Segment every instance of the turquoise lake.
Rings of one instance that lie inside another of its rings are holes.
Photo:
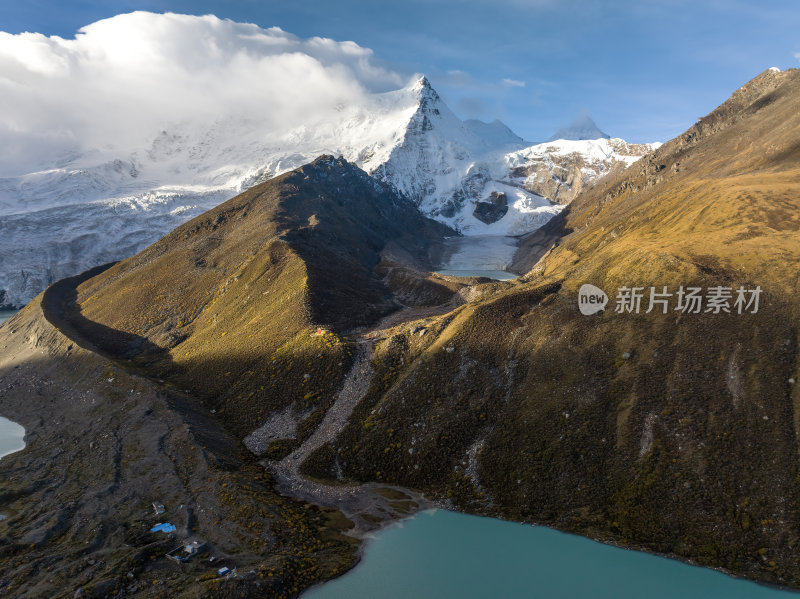
[[[350,572],[303,594],[303,599],[469,599],[473,598],[592,599],[725,599],[800,598],[800,594],[774,589],[717,572],[640,552],[621,549],[550,529],[439,510],[424,512],[384,530],[367,542],[362,562]]]

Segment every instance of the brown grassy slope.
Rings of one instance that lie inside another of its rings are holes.
[[[334,576],[356,563],[358,541],[335,532],[350,526],[336,510],[313,510],[278,495],[268,474],[253,460],[238,438],[222,429],[215,417],[182,396],[129,372],[92,351],[86,351],[52,325],[45,316],[47,296],[42,293],[0,330],[0,412],[26,427],[26,448],[0,460],[0,563],[2,597],[68,599],[80,594],[84,597],[202,598],[295,596],[298,590]],[[216,561],[196,559],[179,566],[163,556],[190,534],[208,542]],[[239,567],[240,578],[226,581],[215,575],[221,566]],[[148,532],[156,523],[172,522],[178,529],[173,535]],[[165,514],[155,515],[151,503],[158,501],[167,506]]]
[[[798,288],[798,258],[800,254],[798,191],[800,184],[800,73],[796,70],[781,72],[766,71],[735,92],[730,99],[683,134],[669,142],[619,175],[602,181],[572,205],[561,221],[574,234],[564,239],[556,256],[565,259],[568,251],[596,266],[601,260],[608,262],[605,275],[619,281],[632,253],[668,255],[682,263],[703,264],[703,255],[713,256],[717,270],[749,276],[779,293],[794,293]]]
[[[203,397],[242,437],[254,429],[272,412],[295,402],[299,411],[320,416],[349,365],[349,348],[339,335],[354,327],[369,324],[397,306],[391,291],[375,271],[385,245],[390,242],[412,260],[426,261],[426,244],[450,231],[418,214],[412,205],[341,159],[322,157],[313,163],[251,189],[182,226],[148,248],[80,286],[78,300],[84,318],[139,338],[109,339],[109,343],[120,355],[134,355],[153,373]],[[313,334],[320,326],[332,329],[321,337]]]
[[[521,281],[428,324],[431,333],[421,338],[403,326],[377,348],[379,378],[334,448],[324,448],[308,462],[308,470],[320,475],[332,472],[334,457],[352,478],[389,480],[441,493],[468,509],[537,521],[726,568],[756,578],[800,586],[797,433],[800,393],[790,379],[798,379],[798,288],[800,168],[796,159],[800,129],[800,71],[763,73],[690,130],[613,179],[605,180],[575,200],[557,227],[572,232]],[[765,291],[758,314],[614,314],[615,291],[619,286],[692,285],[761,286]],[[592,318],[580,315],[576,290],[584,282],[597,284],[611,295],[611,309]]]

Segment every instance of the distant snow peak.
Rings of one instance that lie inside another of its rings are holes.
[[[494,120],[490,124],[476,119],[467,119],[463,124],[475,134],[494,144],[501,145],[517,145],[523,143],[523,139],[514,133],[509,127],[499,120]]]
[[[563,140],[581,140],[610,139],[610,136],[601,130],[599,128],[588,113],[583,112],[567,127],[559,129],[548,141]]]

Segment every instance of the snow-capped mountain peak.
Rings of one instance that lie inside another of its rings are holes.
[[[582,113],[567,127],[559,129],[548,141],[563,140],[581,140],[610,139],[610,136],[601,130],[588,113]]]
[[[424,96],[438,101],[440,98],[437,92],[433,88],[427,76],[423,75],[419,75],[410,87],[415,92],[419,94],[420,98]]]

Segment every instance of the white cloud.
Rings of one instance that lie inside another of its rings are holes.
[[[212,121],[229,114],[244,115],[269,128],[284,131],[308,122],[309,115],[323,119],[339,106],[360,102],[370,92],[395,88],[405,83],[399,75],[378,65],[371,51],[354,43],[321,38],[301,39],[278,28],[267,29],[213,17],[136,12],[93,23],[81,29],[73,40],[28,33],[16,35],[0,32],[0,177],[47,167],[76,153],[97,149],[116,151],[140,147],[153,138],[153,134],[175,122]]]
[[[503,84],[510,87],[525,87],[526,83],[523,81],[506,78],[505,77],[502,81]]]
[[[800,61],[800,52],[794,53],[794,58]]]

